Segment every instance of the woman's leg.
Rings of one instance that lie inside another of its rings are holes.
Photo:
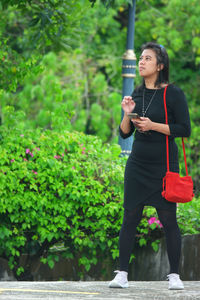
[[[179,273],[179,266],[181,251],[181,234],[177,223],[176,214],[176,210],[172,211],[157,209],[157,211],[159,219],[163,226],[165,232],[167,249],[168,256],[170,267],[170,273]]]
[[[142,217],[142,214],[144,206],[143,205],[139,205],[134,209],[130,211],[126,209],[124,211],[124,216],[119,238],[119,253],[120,259],[119,257],[120,263],[120,271],[123,271],[128,272],[128,270],[129,262],[134,243],[135,233],[136,235],[136,229]]]

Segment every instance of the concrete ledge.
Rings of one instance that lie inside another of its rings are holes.
[[[130,287],[126,289],[112,289],[108,288],[108,282],[102,282],[96,281],[84,282],[67,281],[55,282],[0,282],[0,299],[7,300],[30,300],[47,299],[51,300],[62,299],[78,299],[82,300],[86,299],[103,300],[116,300],[118,299],[125,300],[129,299],[134,300],[140,299],[147,300],[155,300],[176,299],[187,300],[191,299],[193,300],[200,299],[200,281],[184,281],[185,289],[180,291],[168,291],[168,282],[164,281],[130,281]]]

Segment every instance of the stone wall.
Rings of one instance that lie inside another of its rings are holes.
[[[166,280],[166,276],[169,272],[169,267],[166,249],[165,240],[162,238],[158,252],[154,252],[151,246],[143,247],[144,248],[136,247],[134,251],[136,258],[130,265],[129,274],[129,280],[144,281]],[[38,261],[34,261],[31,268],[31,272],[34,280],[37,281],[80,280],[79,274],[80,268],[78,265],[77,260],[67,260],[60,257],[60,261],[56,263],[54,268],[52,269]],[[184,280],[189,280],[200,281],[200,234],[197,235],[190,235],[182,237],[182,251],[180,271],[181,278]],[[91,268],[89,272],[85,274],[83,280],[110,280],[113,276],[113,271],[118,269],[116,260],[115,262],[109,259],[105,259],[102,261],[98,261],[97,265]],[[0,281],[11,281],[15,279],[12,273],[9,269],[7,263],[4,259],[0,259]],[[26,256],[21,257],[22,264],[26,264]]]

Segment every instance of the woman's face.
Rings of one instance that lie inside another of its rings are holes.
[[[142,53],[139,60],[139,70],[140,76],[145,77],[143,78],[157,77],[158,73],[160,70],[160,68],[158,64],[157,63],[156,55],[154,51],[150,49],[145,49]]]

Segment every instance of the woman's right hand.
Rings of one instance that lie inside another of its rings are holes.
[[[134,110],[135,106],[136,105],[131,96],[125,96],[123,99],[121,104],[122,108],[123,109],[125,113],[130,113]]]

